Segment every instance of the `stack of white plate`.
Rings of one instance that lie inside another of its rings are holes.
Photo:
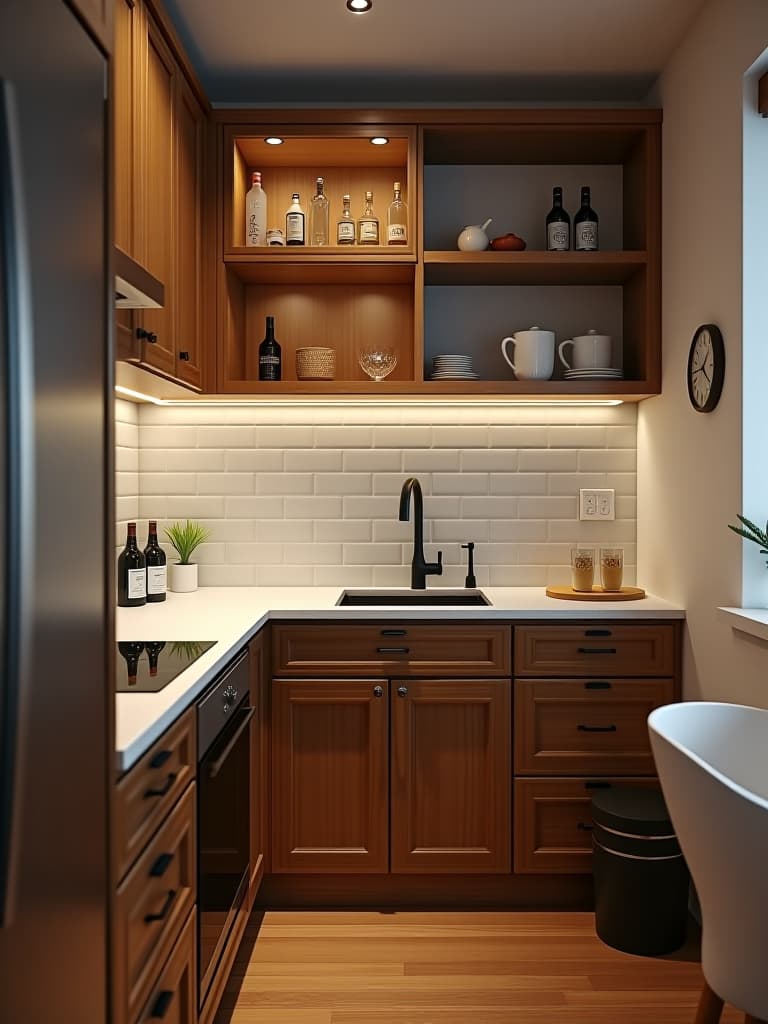
[[[564,371],[564,378],[569,380],[600,379],[606,380],[619,379],[623,379],[623,372],[621,369],[608,367],[594,367],[596,368],[578,369],[569,369]]]
[[[479,374],[473,371],[472,356],[453,354],[443,354],[432,358],[433,366],[432,379],[454,380],[467,379],[479,379]]]

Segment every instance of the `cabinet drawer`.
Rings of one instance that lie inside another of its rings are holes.
[[[588,873],[592,871],[591,800],[595,790],[613,785],[626,785],[658,788],[659,784],[655,777],[641,778],[613,777],[609,779],[516,779],[514,787],[514,869],[516,873]]]
[[[115,959],[116,1014],[118,1021],[133,1021],[146,1002],[156,978],[195,902],[196,896],[196,810],[195,805],[196,787],[191,785],[117,890],[114,933]]]
[[[148,1024],[153,1021],[163,1020],[165,1024],[197,1024],[196,940],[196,913],[192,911],[159,977],[143,1010],[137,1019],[135,1024]]]
[[[673,701],[674,680],[656,680],[630,679],[584,681],[576,680],[519,680],[515,680],[515,774],[654,774],[655,770],[647,728],[647,717],[654,708]]]
[[[273,671],[276,676],[359,676],[364,673],[377,676],[398,675],[481,676],[509,675],[511,670],[511,627],[455,623],[448,626],[418,625],[394,622],[375,624],[319,624],[296,626],[273,625]]]
[[[671,676],[675,674],[674,642],[675,627],[671,625],[611,625],[586,624],[578,626],[528,626],[515,628],[515,675],[554,676],[614,675],[637,676]]]
[[[194,708],[184,714],[150,749],[142,758],[117,784],[116,791],[114,821],[114,841],[115,879],[121,879],[194,777],[196,772],[196,723]]]

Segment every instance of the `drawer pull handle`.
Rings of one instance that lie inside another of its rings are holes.
[[[158,913],[145,915],[144,922],[148,924],[164,920],[167,916],[176,898],[176,890],[169,890],[162,908]]]
[[[377,653],[382,654],[409,654],[409,647],[377,647]]]
[[[586,629],[584,632],[585,637],[608,637],[612,636],[612,631],[608,629]]]
[[[578,653],[581,654],[592,655],[611,654],[615,655],[617,652],[617,648],[594,648],[578,647]]]
[[[160,768],[169,760],[172,755],[172,751],[168,750],[160,750],[154,755],[149,763],[149,767],[156,770]]]
[[[586,781],[585,784],[585,789],[589,790],[592,789],[610,789],[612,785],[611,783],[604,781]]]
[[[149,873],[151,877],[161,877],[167,870],[174,858],[174,853],[164,853],[159,856],[152,866]]]
[[[602,690],[611,689],[612,684],[608,681],[604,681],[590,681],[585,683],[585,689],[598,690]]]
[[[382,637],[393,637],[406,636],[408,631],[404,629],[384,629],[379,632]]]
[[[383,697],[383,687],[380,685],[375,685],[373,691],[374,697],[379,698]]]
[[[160,992],[151,1010],[150,1019],[163,1019],[166,1015],[174,998],[174,992],[169,990],[165,990]]]
[[[397,692],[399,697],[403,698],[408,695],[408,688],[405,686],[399,686]]]
[[[582,822],[577,823],[577,829],[590,832],[593,830],[593,825]]]
[[[604,726],[592,726],[583,724],[579,724],[576,728],[580,731],[591,733],[603,733],[616,732],[618,727],[614,724]]]
[[[159,787],[146,790],[143,798],[160,797],[165,795],[170,790],[176,779],[176,773],[169,773],[164,784]]]

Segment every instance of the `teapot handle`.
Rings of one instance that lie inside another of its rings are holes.
[[[568,370],[573,369],[566,359],[564,353],[565,346],[570,345],[574,345],[574,341],[571,339],[567,339],[559,344],[558,349],[558,353],[559,357],[565,366]]]
[[[515,342],[515,337],[505,337],[501,343],[501,351],[505,360],[515,373],[517,372],[515,367],[508,355],[506,349],[507,344],[511,342],[514,346]]]

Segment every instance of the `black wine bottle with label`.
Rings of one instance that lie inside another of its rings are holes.
[[[599,249],[598,238],[598,216],[591,206],[590,187],[581,187],[581,206],[574,218],[574,250],[579,251],[595,251]]]
[[[127,534],[126,545],[118,557],[117,572],[118,605],[122,607],[134,607],[144,605],[146,601],[146,579],[145,560],[142,552],[138,549],[136,537],[136,522],[128,522],[127,527]]]
[[[143,553],[145,560],[147,582],[146,587],[146,599],[148,603],[162,602],[166,600],[167,582],[167,560],[166,555],[158,542],[156,521],[149,521],[148,541]]]
[[[266,316],[266,335],[259,347],[258,358],[258,365],[259,381],[281,381],[281,349],[274,335],[274,317]]]
[[[561,187],[553,187],[553,203],[552,208],[546,218],[546,246],[548,251],[568,251],[570,247],[570,230],[571,226],[570,217],[562,206],[563,191]]]

